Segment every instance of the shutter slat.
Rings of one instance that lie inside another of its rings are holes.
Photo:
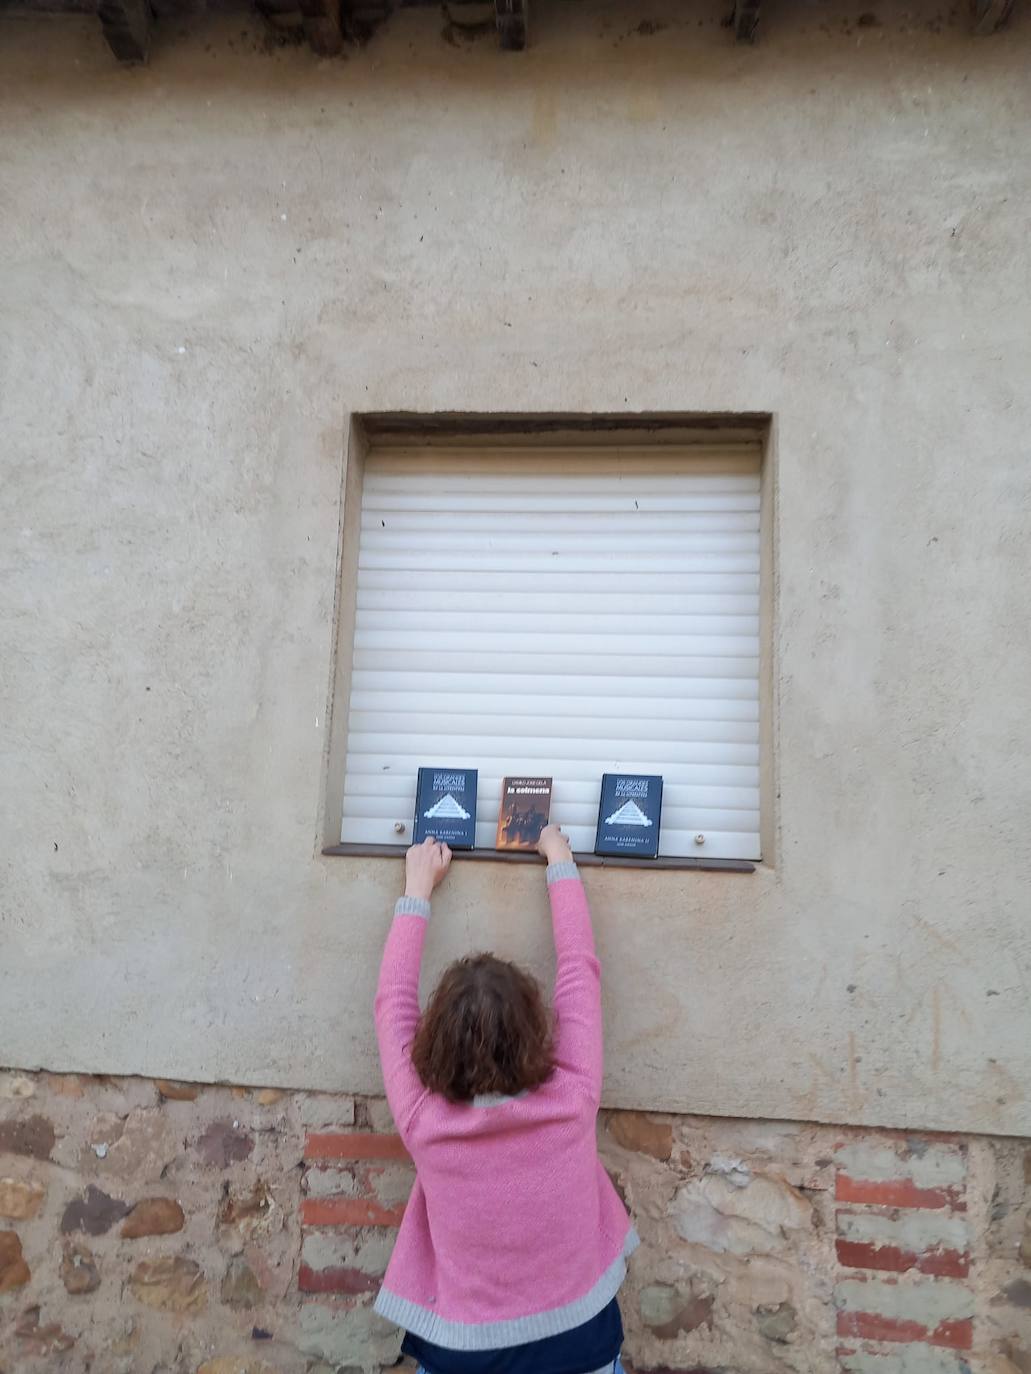
[[[451,630],[437,630],[430,622],[427,629],[356,629],[354,642],[357,650],[394,649],[442,653],[495,652],[532,656],[546,656],[560,648],[563,652],[602,655],[611,653],[614,640],[620,645],[620,652],[629,656],[669,654],[699,657],[746,657],[758,654],[758,635],[650,634],[629,634],[612,635],[553,631],[516,631],[501,627],[495,632]]]
[[[600,545],[594,555],[574,551],[508,548],[489,553],[489,564],[493,572],[565,574],[598,572],[603,565],[609,569],[623,567],[630,573],[646,570],[652,579],[662,579],[667,571],[688,573],[694,571],[758,573],[759,552],[702,550],[679,553],[657,550],[646,543],[636,549]],[[361,548],[359,556],[359,569],[391,569],[461,571],[476,574],[487,561],[488,551],[445,548],[439,551],[416,549],[403,545],[395,549]]]
[[[729,830],[750,831],[758,827],[758,812],[755,808],[738,810],[696,807],[678,807],[669,803],[663,798],[662,826],[696,831],[705,826]],[[374,797],[346,794],[343,802],[344,816],[387,819],[393,825],[396,821],[411,822],[415,798],[414,793],[409,797]],[[579,803],[567,799],[554,801],[555,807],[562,807],[563,825],[596,826],[599,796],[595,796],[591,801]],[[477,819],[487,823],[496,823],[499,810],[499,799],[485,796],[477,799]]]
[[[593,513],[602,528],[631,512],[636,520],[659,517],[666,523],[681,513],[732,512],[759,512],[761,499],[751,482],[732,491],[684,494],[670,492],[651,494],[631,488],[621,493],[586,495],[572,491],[539,495],[514,491],[506,501],[507,518],[534,528],[547,527],[565,520],[568,514]],[[396,528],[423,528],[439,522],[443,512],[450,519],[459,518],[463,521],[496,520],[497,492],[474,493],[464,484],[439,493],[430,492],[414,497],[406,490],[376,494],[367,491],[362,513],[362,529],[378,526],[382,520]]]
[[[697,513],[672,511],[667,508],[651,513],[642,513],[631,506],[630,510],[592,513],[589,530],[582,529],[582,511],[521,513],[507,511],[503,513],[427,512],[387,516],[365,510],[362,517],[362,531],[371,547],[406,543],[427,547],[445,546],[460,537],[471,543],[506,535],[524,545],[561,535],[563,542],[601,546],[615,538],[623,541],[648,537],[710,541],[724,535],[754,533],[759,527],[759,510]]]
[[[758,661],[754,656],[742,657],[641,655],[632,660],[615,658],[613,654],[577,654],[554,652],[548,655],[546,663],[508,652],[431,652],[402,649],[358,649],[355,655],[355,667],[360,670],[382,671],[397,675],[411,671],[443,670],[458,674],[475,675],[482,671],[491,674],[508,671],[517,679],[522,671],[541,673],[542,669],[555,674],[576,674],[587,677],[608,678],[622,665],[627,673],[680,680],[686,677],[743,678],[753,681],[757,679]]]
[[[453,527],[419,532],[379,528],[367,530],[361,546],[369,557],[400,551],[412,558],[430,557],[439,563],[441,554],[515,554],[524,559],[531,555],[565,559],[581,558],[585,555],[617,556],[627,559],[645,555],[678,554],[688,557],[748,553],[755,547],[753,536],[759,526],[755,520],[755,529],[706,530],[678,529],[670,532],[633,527],[614,537],[602,531],[557,530],[532,533],[509,530],[500,524],[493,530],[469,530]]]
[[[412,764],[413,759],[435,761],[459,768],[477,767],[486,774],[542,774],[582,781],[600,780],[602,773],[612,771],[659,773],[672,782],[697,786],[757,788],[759,783],[758,766],[710,761],[670,760],[667,745],[656,746],[648,753],[640,747],[621,755],[596,753],[556,751],[538,746],[534,753],[527,752],[522,742],[514,741],[510,752],[503,756],[487,755],[469,750],[445,752],[445,748],[419,752],[348,752],[348,773],[374,775],[388,773],[411,780],[414,796],[414,781],[419,763]]]
[[[759,795],[756,787],[710,786],[695,786],[671,781],[667,778],[664,783],[664,804],[691,810],[758,812]],[[413,810],[415,795],[415,777],[387,772],[365,774],[355,773],[348,775],[344,797],[371,799],[390,799],[398,812],[398,818],[405,819],[404,812]],[[559,798],[564,802],[589,804],[596,809],[600,796],[600,777],[585,778],[582,782],[567,776],[555,785]],[[502,782],[502,774],[481,773],[479,779],[479,795],[483,805],[497,813]]]
[[[568,640],[573,633],[587,629],[594,635],[602,632],[626,637],[632,634],[655,634],[665,641],[674,636],[748,636],[752,652],[758,641],[759,623],[755,615],[693,616],[664,613],[644,614],[599,612],[586,618],[582,613],[545,611],[534,613],[510,611],[501,618],[504,632],[537,633],[548,635],[560,633]],[[372,612],[359,609],[356,622],[356,631],[383,634],[385,628],[405,640],[411,632],[455,631],[484,636],[499,628],[499,615],[495,609],[428,611],[420,609],[415,611],[398,610]]]
[[[492,848],[502,776],[543,772],[554,777],[553,814],[578,849],[592,849],[603,771],[659,772],[665,777],[661,854],[755,859],[759,853],[759,480],[757,447],[741,444],[662,451],[638,447],[604,450],[427,447],[373,452],[366,462],[358,559],[357,605],[341,839],[358,843],[397,843],[396,823],[410,828],[419,765],[479,768],[477,844]]]
[[[437,729],[428,735],[389,733],[355,732],[348,735],[348,751],[354,758],[391,752],[422,756],[436,744],[439,753],[448,758],[460,752],[477,757],[497,748],[497,735],[478,735],[463,730],[451,735]],[[692,741],[679,739],[662,741],[662,757],[673,763],[716,765],[758,765],[758,744],[728,742]],[[593,761],[599,758],[601,741],[590,738],[574,738],[564,735],[553,749],[567,764],[577,760]],[[613,757],[656,756],[655,742],[637,739],[615,739],[604,742]],[[530,744],[540,758],[552,754],[551,736],[513,736],[513,744],[524,750]],[[532,768],[509,771],[548,772],[547,768],[539,763]]]
[[[534,702],[555,697],[584,698],[598,692],[608,699],[625,696],[638,700],[648,699],[647,713],[652,711],[652,699],[693,701],[716,700],[748,701],[758,703],[758,680],[747,677],[641,677],[628,668],[625,675],[603,677],[578,674],[546,674],[529,672],[516,678],[510,673],[478,672],[470,685],[468,673],[455,673],[444,670],[417,671],[410,663],[402,674],[357,668],[352,672],[352,691],[374,692],[377,697],[389,690],[419,693],[441,692],[453,700],[458,692],[473,712],[482,701],[490,709],[489,700],[496,694],[513,693],[532,708]]]
[[[717,593],[758,596],[759,582],[757,571],[702,571],[677,573],[667,570],[659,580],[651,573],[622,570],[615,574],[601,566],[590,572],[524,572],[517,583],[506,573],[481,568],[473,580],[465,573],[434,568],[417,572],[404,568],[382,569],[363,568],[357,593],[384,591],[398,593],[393,604],[406,604],[406,596],[423,592],[470,593],[472,581],[477,592],[493,592],[509,596],[524,592],[528,594],[549,592],[587,598],[617,595],[660,598]],[[437,596],[437,604],[450,604],[450,599]]]
[[[392,622],[397,616],[420,611],[432,611],[434,615],[456,617],[470,611],[489,614],[497,618],[503,611],[507,624],[514,615],[535,616],[543,614],[574,616],[583,624],[585,594],[552,589],[537,592],[468,590],[450,591],[445,599],[439,591],[418,587],[405,588],[403,599],[394,591],[363,589],[356,598],[359,617],[366,611],[389,612]],[[745,616],[755,623],[755,597],[751,594],[694,594],[656,593],[650,597],[650,616]],[[597,592],[598,604],[589,611],[592,624],[598,614],[642,616],[640,596],[632,593]]]
[[[471,722],[496,715],[499,729],[505,720],[517,720],[522,717],[540,720],[555,717],[572,717],[592,721],[606,717],[615,708],[612,696],[513,694],[479,691],[473,699],[462,701],[462,719]],[[456,708],[454,696],[445,692],[367,691],[353,688],[351,695],[351,728],[354,729],[358,713],[377,712],[390,719],[393,729],[402,723],[410,729],[415,716],[424,712],[423,720],[439,721]],[[759,722],[759,701],[746,699],[648,698],[647,718],[677,721],[676,730],[683,731],[695,724]],[[629,724],[629,717],[625,712],[620,719]],[[556,722],[556,730],[563,728]]]
[[[363,711],[352,708],[349,724],[351,733],[357,738],[393,737],[400,741],[416,735],[429,742],[437,738],[467,737],[474,730],[479,738],[507,736],[513,739],[558,738],[567,739],[572,731],[590,727],[590,740],[599,742],[618,738],[636,741],[654,740],[656,728],[655,720],[599,716],[581,716],[572,721],[568,715],[550,717],[545,713],[514,715],[406,713],[398,715],[386,704],[379,710]],[[758,747],[759,733],[758,721],[714,721],[678,720],[675,727],[679,744],[715,742],[719,744],[744,743]]]

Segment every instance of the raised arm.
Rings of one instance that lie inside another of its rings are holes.
[[[558,827],[550,826],[542,834],[539,849],[548,862],[547,877],[557,959],[556,976],[553,1002],[556,1016],[556,1064],[579,1080],[590,1099],[596,1104],[600,1102],[603,1068],[603,1043],[599,962],[596,956],[590,913],[585,892],[567,840]]]
[[[387,1099],[401,1138],[405,1139],[412,1114],[426,1090],[412,1065],[410,1051],[419,1021],[418,987],[422,956],[433,890],[446,874],[452,856],[448,847],[429,840],[407,852],[405,895],[398,900],[382,958],[375,1002],[375,1022]]]

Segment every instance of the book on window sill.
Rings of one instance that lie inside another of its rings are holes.
[[[595,853],[601,855],[623,855],[641,858],[654,858],[658,856],[663,778],[655,775],[603,774],[595,848]]]
[[[430,836],[453,849],[470,849],[474,847],[478,777],[477,770],[436,767],[421,767],[418,772],[416,807],[414,829],[414,843],[420,843]]]
[[[535,851],[542,831],[550,822],[552,777],[505,777],[502,786],[496,842],[497,850]]]

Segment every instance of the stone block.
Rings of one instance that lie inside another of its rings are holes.
[[[345,1365],[365,1371],[373,1371],[397,1362],[403,1333],[373,1312],[371,1306],[340,1308],[324,1306],[318,1303],[307,1303],[301,1307],[296,1345],[305,1353],[335,1365]]]
[[[31,1077],[15,1073],[0,1073],[0,1100],[22,1100],[33,1096],[37,1090],[35,1082]]]
[[[684,1239],[714,1251],[740,1255],[773,1253],[784,1248],[791,1232],[809,1229],[813,1223],[812,1206],[799,1192],[781,1180],[764,1176],[752,1176],[743,1187],[729,1181],[721,1175],[707,1175],[699,1180],[692,1180],[679,1189],[669,1210],[677,1233]]]
[[[631,1206],[628,1193],[622,1178],[618,1171],[606,1164],[606,1173],[616,1192],[627,1211],[631,1213]]]
[[[1001,1291],[1006,1302],[1018,1308],[1025,1309],[1031,1309],[1031,1282],[1021,1278],[1010,1283]]]
[[[242,1240],[270,1231],[276,1212],[275,1198],[271,1188],[260,1179],[253,1188],[241,1194],[235,1195],[231,1192],[225,1195],[219,1206],[217,1221],[220,1226],[235,1228]]]
[[[75,1338],[64,1331],[58,1323],[54,1322],[43,1324],[41,1320],[41,1308],[34,1304],[23,1312],[15,1327],[15,1334],[24,1352],[34,1358],[45,1358],[65,1353],[75,1345]]]
[[[231,1260],[222,1281],[220,1291],[221,1300],[229,1307],[239,1310],[248,1310],[260,1305],[265,1297],[260,1282],[251,1267],[244,1259],[237,1257]]]
[[[100,1175],[140,1183],[160,1181],[166,1170],[181,1151],[181,1145],[170,1122],[160,1107],[135,1107],[123,1119],[111,1113],[99,1118],[89,1138],[89,1150],[83,1160],[83,1167]]]
[[[88,1185],[82,1198],[68,1204],[62,1217],[60,1229],[64,1235],[78,1230],[95,1237],[104,1234],[118,1221],[122,1220],[131,1209],[128,1203],[110,1196],[93,1185]]]
[[[202,1085],[165,1079],[155,1079],[155,1085],[161,1097],[167,1100],[182,1101],[194,1101],[200,1095]]]
[[[301,1122],[304,1126],[313,1128],[352,1127],[355,1122],[355,1103],[353,1098],[329,1093],[306,1092],[297,1094],[296,1101]]]
[[[670,1122],[658,1121],[639,1111],[614,1111],[608,1117],[607,1124],[610,1135],[623,1148],[645,1154],[660,1161],[669,1161],[673,1146],[673,1130]]]
[[[797,1328],[797,1313],[795,1307],[788,1301],[773,1307],[764,1307],[757,1310],[759,1332],[766,1339],[776,1343],[786,1343]]]
[[[369,1194],[386,1207],[392,1207],[406,1203],[415,1180],[415,1172],[412,1166],[400,1164],[370,1166],[365,1172],[365,1187]]]
[[[65,1241],[61,1269],[61,1278],[67,1292],[71,1295],[83,1295],[93,1292],[100,1286],[101,1276],[94,1256],[88,1247],[77,1242]]]
[[[358,1270],[377,1279],[385,1273],[395,1243],[395,1233],[383,1228],[374,1227],[363,1230],[315,1231],[306,1232],[302,1238],[301,1261],[314,1270],[337,1268],[348,1268]]]
[[[11,1178],[1,1178],[0,1183],[0,1217],[15,1220],[30,1220],[36,1216],[42,1205],[46,1190],[42,1184],[34,1181],[24,1181]]]
[[[332,1196],[361,1197],[364,1192],[364,1186],[355,1168],[329,1168],[309,1168],[304,1176],[303,1189],[307,1196],[317,1198]]]
[[[382,1098],[374,1098],[367,1101],[365,1105],[369,1126],[374,1132],[387,1133],[396,1133],[396,1127],[389,1106],[386,1100]]]
[[[29,1267],[23,1258],[21,1240],[15,1231],[0,1231],[0,1293],[5,1293],[25,1285],[30,1281],[31,1275]]]
[[[639,1310],[643,1324],[661,1339],[672,1339],[695,1330],[704,1325],[711,1325],[714,1296],[694,1292],[690,1287],[682,1288],[667,1284],[657,1283],[644,1286],[639,1295]]]
[[[59,1096],[71,1098],[80,1098],[85,1094],[79,1074],[61,1074],[43,1073],[41,1077],[46,1087],[53,1093]]]
[[[184,1257],[174,1257],[142,1262],[137,1266],[129,1282],[130,1290],[137,1300],[152,1308],[181,1314],[202,1312],[207,1306],[207,1293],[203,1271],[197,1263]]]
[[[185,1218],[181,1205],[173,1198],[146,1198],[135,1205],[122,1226],[120,1234],[125,1239],[136,1239],[150,1236],[177,1233],[183,1229]]]
[[[42,1115],[35,1114],[26,1118],[0,1121],[0,1154],[7,1153],[22,1155],[41,1160],[49,1160],[56,1141],[56,1134],[52,1123]]]
[[[197,1152],[204,1164],[215,1168],[224,1169],[249,1157],[254,1149],[254,1138],[241,1128],[237,1121],[214,1121],[196,1142]]]

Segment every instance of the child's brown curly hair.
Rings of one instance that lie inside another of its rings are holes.
[[[540,988],[533,976],[516,966],[485,952],[457,960],[445,970],[419,1023],[411,1052],[412,1062],[425,1087],[454,1103],[468,1102],[480,1094],[512,1095],[544,1084],[553,1071],[553,1022]]]

